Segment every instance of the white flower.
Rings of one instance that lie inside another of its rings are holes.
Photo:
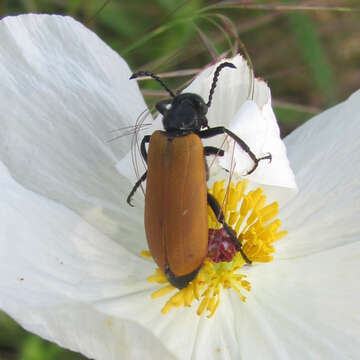
[[[359,178],[360,92],[355,93],[345,102],[319,115],[291,134],[286,140],[288,156],[295,171],[299,192],[294,199],[283,201],[280,217],[289,233],[277,246],[275,260],[269,264],[252,266],[247,273],[253,287],[245,305],[234,292],[227,292],[213,318],[196,317],[194,308],[182,308],[161,316],[162,299],[153,301],[148,297],[158,286],[145,281],[154,269],[153,263],[138,256],[146,246],[140,194],[134,210],[128,207],[125,200],[132,184],[116,170],[115,164],[130,151],[130,139],[125,137],[109,143],[105,142],[112,130],[133,124],[146,106],[135,82],[127,80],[131,73],[124,61],[95,35],[71,18],[55,16],[28,15],[3,19],[0,23],[0,115],[0,307],[27,329],[47,339],[96,359],[289,359],[356,359],[360,351],[359,335],[360,267],[360,189]],[[282,144],[277,137],[272,115],[269,90],[262,81],[255,85],[255,103],[247,103],[248,76],[234,77],[233,72],[243,70],[239,58],[234,58],[239,70],[223,70],[209,115],[210,126],[230,124],[256,151],[277,153],[281,163],[263,164],[252,180],[265,185],[271,196],[281,196],[281,187],[294,188],[294,183]],[[201,74],[189,89],[207,97],[211,77],[209,68]],[[239,81],[230,92],[232,81]]]

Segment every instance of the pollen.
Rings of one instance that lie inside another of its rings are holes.
[[[207,256],[197,276],[184,289],[178,289],[170,284],[165,275],[160,269],[156,269],[154,274],[146,280],[153,282],[164,286],[151,295],[152,299],[169,296],[161,311],[164,315],[174,308],[197,306],[197,315],[207,314],[208,319],[214,315],[220,303],[223,290],[235,291],[244,303],[251,289],[251,284],[247,279],[247,275],[242,273],[243,267],[248,265],[241,253],[237,249],[231,238],[218,220],[210,207],[208,207],[209,243]],[[278,203],[266,204],[266,197],[260,187],[255,190],[247,191],[247,181],[241,181],[236,184],[232,183],[225,187],[225,181],[215,182],[209,193],[213,195],[221,206],[227,223],[232,229],[240,243],[243,252],[251,263],[264,263],[272,261],[275,250],[273,244],[288,233],[281,229],[281,221],[276,218],[278,211]],[[152,255],[147,251],[143,251],[141,256],[148,257]]]

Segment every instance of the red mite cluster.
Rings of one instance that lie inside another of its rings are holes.
[[[223,262],[230,262],[236,254],[236,248],[230,236],[227,231],[223,228],[219,229],[209,229],[208,246],[208,251],[207,256],[216,263]]]

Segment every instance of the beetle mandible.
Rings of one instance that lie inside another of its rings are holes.
[[[225,220],[221,207],[213,196],[207,192],[208,168],[205,156],[212,155],[224,156],[224,150],[210,146],[203,146],[201,140],[222,134],[228,135],[247,153],[254,163],[253,168],[246,174],[250,174],[257,168],[259,161],[266,159],[271,160],[271,154],[257,158],[246,143],[235,134],[223,126],[209,128],[206,114],[210,106],[219,75],[223,68],[237,68],[231,62],[223,62],[216,68],[207,104],[200,95],[190,93],[174,94],[162,81],[159,77],[150,72],[142,71],[133,74],[129,79],[133,79],[143,76],[149,76],[159,82],[172,98],[158,102],[155,107],[163,117],[163,123],[164,131],[156,131],[151,135],[144,136],[141,143],[141,154],[147,164],[147,170],[135,184],[127,199],[128,204],[132,206],[131,199],[134,194],[143,181],[147,179],[145,198],[145,230],[148,243],[151,254],[156,263],[165,274],[172,285],[180,289],[186,287],[190,281],[194,279],[200,268],[207,254],[208,242],[208,218],[207,205],[211,207],[217,218],[229,235],[246,262],[251,263],[242,250],[241,243]],[[148,152],[145,150],[148,142]]]

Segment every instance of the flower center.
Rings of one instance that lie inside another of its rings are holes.
[[[236,253],[236,247],[227,231],[223,228],[220,229],[209,229],[208,242],[208,248],[207,257],[211,259],[214,263],[225,262],[231,262]]]
[[[152,300],[175,292],[167,301],[161,311],[164,315],[175,307],[185,306],[190,307],[195,301],[198,305],[197,314],[200,315],[207,311],[209,317],[213,316],[220,302],[220,294],[222,290],[232,290],[238,293],[242,301],[246,300],[244,293],[251,291],[251,285],[246,279],[246,275],[240,273],[240,269],[247,264],[236,248],[229,235],[219,222],[210,207],[208,207],[209,238],[207,256],[197,276],[184,289],[178,289],[170,285],[165,275],[160,269],[156,269],[155,274],[149,277],[148,281],[166,285],[151,295]],[[278,203],[272,203],[266,206],[266,198],[261,188],[246,192],[247,181],[240,181],[235,186],[232,182],[229,187],[224,188],[225,180],[214,184],[209,191],[217,200],[222,207],[226,222],[233,230],[242,245],[242,249],[248,259],[252,262],[269,262],[273,260],[274,247],[273,243],[286,235],[287,231],[279,231],[281,224],[280,219],[274,219],[278,212]],[[149,252],[142,252],[142,255],[147,257],[151,256]]]

